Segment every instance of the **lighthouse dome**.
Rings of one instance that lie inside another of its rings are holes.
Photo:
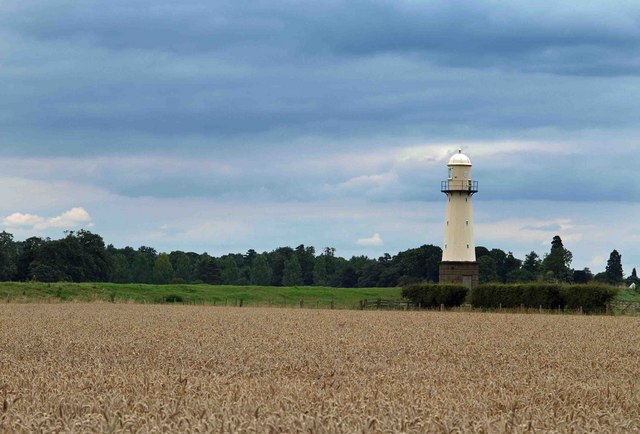
[[[469,158],[469,157],[464,154],[463,154],[461,149],[459,149],[458,152],[451,157],[448,163],[449,166],[455,165],[470,166],[471,166],[471,162]]]

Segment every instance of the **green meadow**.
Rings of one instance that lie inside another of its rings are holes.
[[[401,300],[401,287],[383,288],[344,288],[305,286],[284,287],[262,286],[246,286],[191,284],[168,284],[164,285],[142,284],[82,283],[0,282],[0,302],[42,302],[105,301],[119,303],[168,303],[207,304],[219,306],[266,306],[299,307],[302,300],[305,307],[334,308],[350,309],[359,307],[360,300],[367,299],[371,300],[380,299]],[[630,289],[622,289],[616,296],[615,301],[640,301],[640,293]]]
[[[242,286],[193,284],[170,284],[164,285],[97,283],[74,283],[0,282],[0,301],[11,302],[99,301],[147,303],[167,303],[174,302],[192,304],[263,306],[300,306],[301,299],[306,307],[331,307],[332,301],[335,308],[356,308],[362,299],[401,299],[401,288],[342,288],[306,286],[292,287]]]

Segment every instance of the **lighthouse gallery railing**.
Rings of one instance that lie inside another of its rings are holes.
[[[478,181],[466,180],[447,180],[441,182],[441,192],[445,193],[456,192],[468,192],[472,194],[478,192]]]

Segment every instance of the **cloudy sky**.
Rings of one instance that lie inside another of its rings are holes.
[[[640,4],[636,1],[413,1],[405,0],[297,1],[113,0],[108,2],[65,0],[9,0],[0,2],[0,222],[20,240],[32,235],[60,237],[66,229],[89,228],[117,246],[149,244],[163,251],[179,249],[218,254],[301,244],[336,247],[339,255],[394,253],[426,243],[441,244],[445,202],[438,183],[446,177],[446,160],[460,145],[471,158],[481,191],[474,198],[477,244],[510,250],[522,258],[528,251],[547,252],[553,235],[559,234],[574,254],[574,267],[601,271],[612,248],[621,251],[625,273],[640,265],[640,184],[638,180],[640,117]]]

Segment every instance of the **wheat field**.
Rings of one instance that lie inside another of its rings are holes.
[[[353,432],[579,432],[592,431],[640,431],[640,322],[638,318],[511,314],[354,311],[115,304],[104,303],[0,304],[0,432],[303,432],[314,433]]]

